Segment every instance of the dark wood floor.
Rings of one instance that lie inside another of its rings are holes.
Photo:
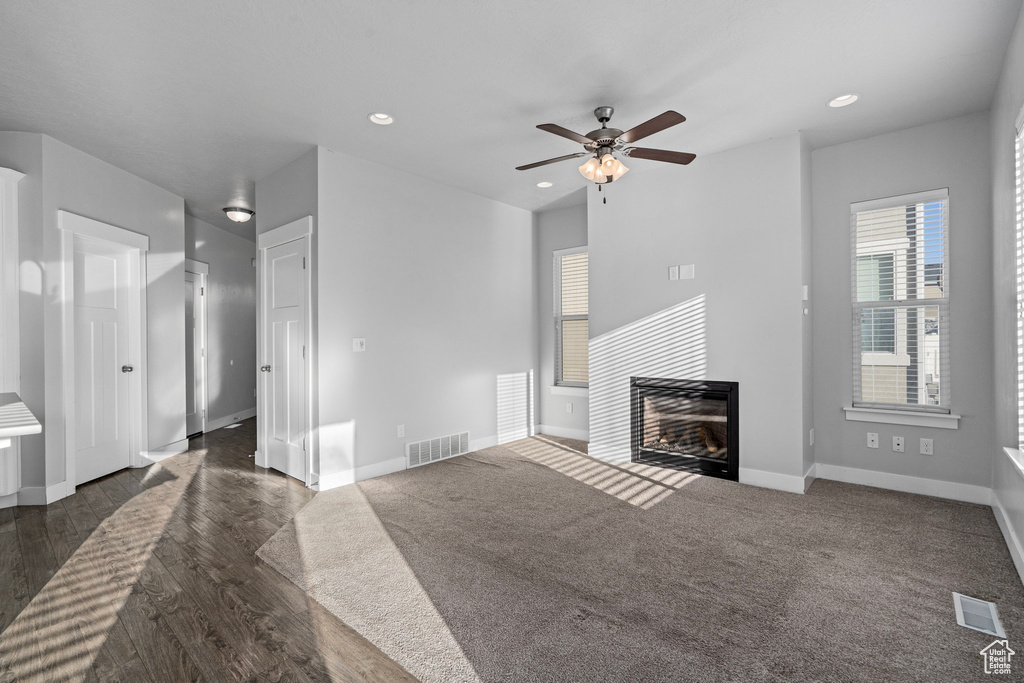
[[[120,681],[413,681],[409,674],[254,555],[256,550],[314,495],[297,481],[255,466],[249,456],[255,449],[254,419],[232,429],[222,429],[190,441],[191,450],[145,469],[123,471],[79,487],[74,495],[45,507],[23,507],[0,510],[0,681],[59,680]]]

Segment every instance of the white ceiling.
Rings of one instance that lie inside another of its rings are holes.
[[[234,203],[253,204],[254,182],[317,144],[429,177],[531,211],[558,201],[587,184],[572,161],[520,173],[515,166],[580,150],[575,143],[535,129],[535,124],[553,122],[584,133],[596,127],[591,110],[604,103],[617,108],[612,124],[624,130],[670,108],[685,114],[688,122],[644,140],[644,146],[694,152],[699,156],[800,130],[815,148],[988,108],[1021,0],[775,0],[645,0],[635,3],[596,0],[491,2],[479,0],[343,2],[324,0],[181,0],[175,2],[30,0],[0,2],[0,129],[44,132],[184,197],[189,214],[251,238],[253,226],[228,222],[220,208]],[[826,100],[850,91],[862,94],[861,101],[846,109],[827,109]],[[397,122],[389,127],[372,126],[365,117],[374,110],[392,113]],[[633,160],[633,170],[657,167],[657,161]],[[556,184],[545,191],[534,186],[542,179]]]

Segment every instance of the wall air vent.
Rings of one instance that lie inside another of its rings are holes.
[[[406,444],[408,467],[414,467],[468,453],[470,449],[469,444],[470,440],[469,431],[456,434],[448,435],[417,442],[410,442]]]

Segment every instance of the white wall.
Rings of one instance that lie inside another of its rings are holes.
[[[61,345],[61,237],[58,225],[58,210],[64,210],[149,236],[151,245],[147,260],[149,450],[184,440],[184,299],[182,286],[184,257],[184,200],[146,181],[47,136],[7,132],[0,135],[0,163],[28,174],[22,182],[20,213],[22,394],[31,410],[43,417],[44,434],[23,440],[23,486],[49,486],[64,481],[63,352]]]
[[[185,215],[185,257],[209,264],[207,287],[207,387],[208,401],[207,424],[223,423],[241,415],[251,415],[256,405],[256,309],[257,305],[256,268],[251,264],[256,255],[256,244],[194,217]]]
[[[803,472],[808,472],[814,463],[814,447],[810,439],[815,420],[813,393],[814,366],[813,331],[811,306],[809,300],[802,304],[801,332],[803,381],[802,385],[803,403]],[[808,289],[808,298],[813,277],[813,224],[811,162],[811,150],[805,139],[801,139],[800,181],[801,187],[801,281]]]
[[[816,448],[814,456],[818,465],[837,466],[986,487],[991,483],[991,461],[995,446],[993,431],[992,299],[989,272],[992,254],[989,114],[980,113],[813,151],[812,158],[814,272],[812,290]],[[852,367],[850,244],[850,203],[944,187],[950,188],[950,331],[952,412],[963,415],[958,431],[846,421],[842,408],[852,402]],[[934,439],[934,456],[918,455],[920,437]],[[892,453],[891,436],[906,436],[906,454]],[[882,448],[866,449],[866,432],[879,432]]]
[[[540,212],[536,216],[536,261],[535,266],[538,282],[537,293],[539,362],[536,378],[537,408],[537,421],[542,431],[556,435],[585,439],[589,438],[589,402],[587,389],[570,387],[554,388],[554,369],[555,337],[553,303],[553,251],[562,249],[587,245],[587,206],[582,204]],[[566,412],[566,403],[572,403],[572,414]]]
[[[319,327],[321,475],[360,469],[377,472],[404,467],[404,442],[468,430],[475,440],[497,436],[497,375],[536,369],[536,288],[531,213],[425,179],[321,148],[319,152],[318,210],[319,224]],[[366,338],[366,352],[353,353],[351,339]],[[346,428],[354,427],[354,452],[345,440]],[[395,426],[405,424],[406,436],[398,439]]]
[[[603,443],[597,434],[610,418],[628,426],[629,416],[600,414],[594,387],[614,372],[616,397],[628,392],[628,376],[659,365],[650,359],[660,351],[642,346],[610,355],[598,368],[594,357],[595,343],[602,344],[641,319],[664,311],[671,325],[678,327],[663,348],[674,367],[697,367],[678,360],[695,351],[676,344],[679,335],[706,340],[706,379],[739,381],[740,460],[741,480],[753,481],[754,470],[778,476],[756,482],[802,489],[803,373],[801,333],[802,236],[801,197],[801,140],[795,135],[700,158],[686,168],[636,161],[636,173],[598,193],[592,186],[588,197],[590,272],[591,397],[591,452],[612,460],[630,457],[621,445]],[[695,264],[696,279],[668,281],[669,265]],[[675,310],[683,316],[672,322]]]

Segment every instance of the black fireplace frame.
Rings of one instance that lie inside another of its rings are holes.
[[[738,481],[739,453],[738,382],[728,381],[663,379],[659,378],[630,377],[631,458],[633,462],[686,471]],[[684,396],[694,398],[706,398],[726,401],[728,446],[726,460],[722,460],[679,454],[668,454],[642,447],[643,409],[640,399],[641,391],[668,396]]]

